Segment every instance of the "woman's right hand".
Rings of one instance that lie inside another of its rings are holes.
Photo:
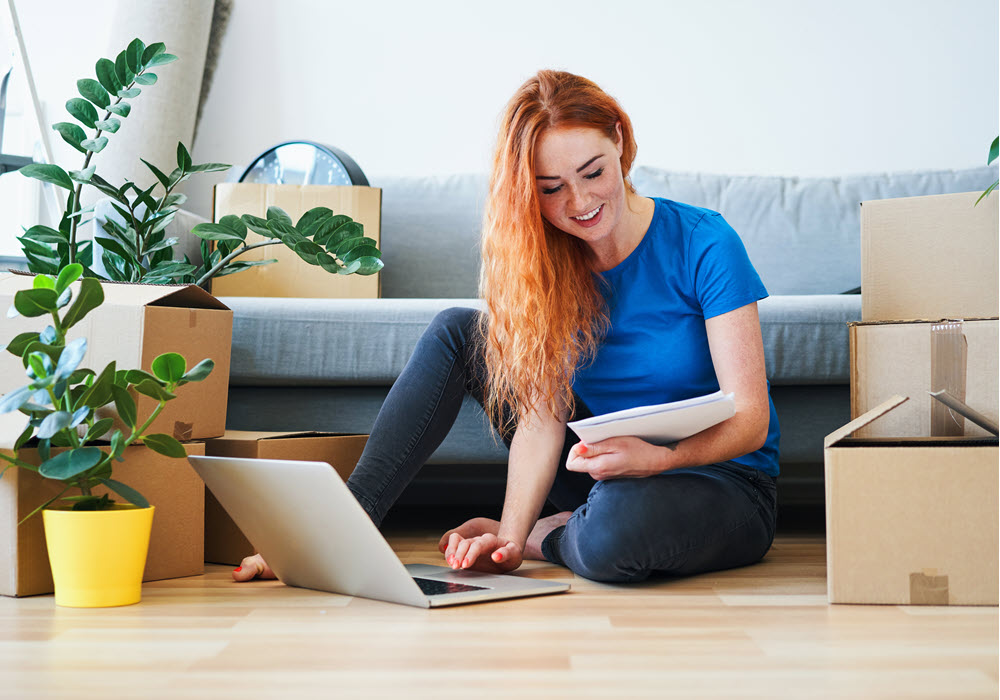
[[[237,582],[244,582],[252,580],[256,578],[263,579],[276,579],[277,577],[259,553],[254,555],[244,558],[240,566],[232,571],[233,580]]]

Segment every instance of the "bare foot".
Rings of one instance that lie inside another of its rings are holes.
[[[448,541],[452,533],[457,533],[464,539],[469,539],[485,534],[498,534],[500,525],[499,521],[482,517],[478,517],[469,520],[457,527],[446,532],[439,541],[439,551],[443,553],[446,549],[448,545]]]
[[[252,556],[244,558],[239,568],[235,569],[232,574],[234,581],[239,582],[243,582],[251,580],[255,578],[266,579],[276,579],[277,577],[259,553]]]
[[[571,511],[564,511],[538,520],[532,529],[527,539],[523,555],[525,559],[542,560],[546,560],[541,550],[541,545],[546,536],[555,529],[566,524],[572,515]]]

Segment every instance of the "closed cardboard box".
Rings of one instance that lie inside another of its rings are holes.
[[[171,400],[147,432],[170,434],[182,442],[220,436],[225,432],[233,314],[225,305],[197,286],[102,283],[106,301],[69,330],[66,339],[87,338],[87,351],[81,366],[100,372],[110,361],[116,361],[118,369],[142,369],[149,372],[153,361],[160,353],[175,352],[185,357],[189,369],[205,358],[215,361],[214,371],[203,381],[186,384],[178,390],[176,399]],[[7,352],[0,352],[0,394],[28,383],[21,359]],[[19,333],[42,330],[47,323],[41,318],[7,317],[0,313],[0,340],[7,342]],[[0,311],[9,308],[17,291],[31,288],[33,277],[24,275],[0,276]],[[157,402],[146,396],[136,394],[139,417],[150,415]],[[71,287],[76,292],[80,285]]]
[[[367,441],[368,435],[338,435],[310,432],[259,432],[230,430],[221,438],[206,441],[206,454],[216,456],[326,462],[334,468],[343,480],[347,480],[359,459]],[[205,495],[205,562],[238,565],[246,557],[257,552],[216,499],[206,487]]]
[[[917,437],[951,435],[986,436],[988,432],[932,398],[928,392],[944,389],[996,423],[998,418],[998,320],[964,320],[963,321],[855,323],[849,324],[851,360],[851,416],[856,419],[895,394],[909,396],[909,400],[883,417],[859,429],[858,437]]]
[[[252,267],[238,274],[216,278],[212,282],[212,293],[220,296],[288,297],[305,298],[378,298],[380,293],[380,272],[373,275],[338,275],[306,262],[280,242],[257,248],[239,257],[240,261],[277,259],[276,263]],[[327,207],[335,214],[347,215],[363,226],[365,236],[380,243],[381,207],[381,189],[361,186],[277,185],[242,183],[216,184],[214,200],[214,220],[218,221],[225,215],[250,214],[264,219],[269,206],[282,208],[296,223],[306,211],[316,207]],[[269,240],[249,230],[246,241],[256,243]]]
[[[860,438],[851,436],[863,425],[889,415],[907,400],[896,396],[828,436],[825,441],[825,477],[828,599],[832,603],[960,605],[998,605],[998,438],[951,437],[931,438]]]
[[[862,321],[930,320],[944,318],[993,318],[1000,315],[998,292],[998,195],[995,191],[976,206],[981,192],[868,201],[861,203],[861,225]]]
[[[124,462],[113,464],[113,478],[136,489],[155,507],[150,543],[143,580],[148,581],[197,575],[204,573],[204,484],[186,460],[166,457],[143,446],[134,445],[126,449]],[[0,595],[23,596],[51,593],[54,589],[47,554],[41,514],[36,514],[19,526],[19,522],[36,508],[60,492],[62,484],[23,469],[11,468],[0,479]],[[187,454],[204,455],[204,443],[185,443]],[[38,463],[37,451],[26,449],[20,451],[20,458],[32,463]],[[99,495],[108,491],[103,486],[92,491]],[[124,501],[119,495],[109,493],[117,502]]]

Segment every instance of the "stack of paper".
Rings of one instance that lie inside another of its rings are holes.
[[[590,443],[621,436],[634,436],[656,445],[663,445],[675,442],[700,432],[735,415],[734,394],[720,391],[712,394],[670,403],[632,408],[567,423],[584,442]]]

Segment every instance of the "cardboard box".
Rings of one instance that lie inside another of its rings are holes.
[[[998,605],[998,438],[949,437],[937,438],[865,439],[850,436],[861,427],[896,410],[907,398],[896,396],[826,437],[825,442],[826,529],[828,598],[831,603],[961,605]]]
[[[150,372],[153,359],[164,352],[177,352],[185,357],[190,368],[207,357],[215,361],[215,368],[206,380],[183,385],[147,432],[169,434],[182,441],[221,436],[225,431],[232,333],[233,312],[204,290],[193,285],[162,285],[102,283],[106,301],[68,331],[68,340],[87,337],[87,351],[81,366],[100,372],[113,359],[119,369],[142,369]],[[0,352],[0,395],[28,383],[21,359],[7,352]],[[45,318],[7,317],[0,313],[0,340],[5,343],[21,332],[42,330],[46,324]],[[33,277],[24,275],[0,276],[0,311],[10,308],[16,291],[31,288]],[[157,402],[143,395],[136,395],[139,418],[149,416]],[[73,286],[74,294],[80,288],[77,282]]]
[[[985,436],[986,431],[934,400],[928,392],[944,389],[995,422],[998,418],[998,358],[1000,351],[998,340],[998,320],[965,321],[849,323],[851,363],[851,416],[856,419],[895,394],[910,396],[909,400],[882,418],[858,430],[858,437],[912,437],[950,435]]]
[[[346,482],[365,448],[368,435],[339,435],[310,432],[271,432],[227,431],[224,437],[206,441],[206,455],[309,461],[328,462]],[[245,557],[257,552],[212,494],[205,488],[205,561],[215,563],[239,565]]]
[[[381,273],[373,275],[338,275],[306,262],[279,241],[272,245],[255,249],[241,256],[240,261],[278,259],[276,263],[251,268],[237,274],[217,278],[212,281],[212,293],[222,296],[288,297],[311,298],[379,298]],[[331,209],[334,214],[345,214],[363,225],[365,236],[380,242],[381,207],[381,189],[361,186],[275,185],[240,183],[226,183],[215,186],[213,219],[217,221],[226,215],[248,214],[265,218],[268,206],[280,206],[296,223],[307,210],[322,206]],[[267,239],[251,231],[247,235],[247,241],[259,242]]]
[[[204,483],[186,460],[166,457],[140,445],[126,448],[124,463],[113,463],[113,478],[138,490],[155,508],[149,549],[143,580],[148,581],[197,575],[204,573]],[[60,491],[62,484],[23,469],[11,468],[0,479],[0,595],[23,596],[52,593],[53,585],[44,536],[43,523],[40,512],[18,526],[19,521]],[[186,443],[187,454],[204,455],[204,443]],[[37,451],[24,448],[19,456],[27,462],[38,462]],[[93,491],[99,495],[108,491],[102,487]],[[122,497],[110,493],[116,501],[123,502]]]
[[[944,318],[992,318],[1000,316],[998,290],[998,193],[994,193],[975,206],[981,192],[869,201],[861,203],[861,225],[862,321],[929,320]]]

